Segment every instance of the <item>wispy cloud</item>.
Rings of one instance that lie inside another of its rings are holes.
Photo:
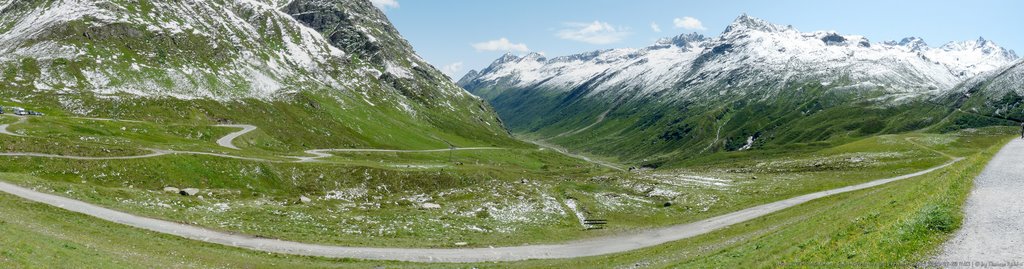
[[[457,72],[461,71],[464,65],[464,63],[460,61],[461,62],[457,62],[446,65],[442,67],[442,71],[450,77],[454,77],[454,76]]]
[[[682,18],[674,18],[673,23],[675,28],[681,28],[691,30],[702,30],[700,31],[706,30],[701,21],[695,18],[687,16]]]
[[[399,4],[397,0],[369,0],[373,3],[372,4],[383,10],[383,9],[392,8],[399,8]]]
[[[528,52],[529,50],[526,44],[522,43],[513,43],[506,38],[503,37],[498,39],[472,44],[471,45],[475,50],[480,51],[502,51],[513,52],[511,51],[520,52]]]
[[[556,35],[560,38],[568,40],[578,41],[597,45],[615,43],[620,41],[630,34],[629,28],[615,27],[605,22],[597,21],[589,23],[572,22],[563,24],[566,27],[558,31]]]
[[[662,31],[659,25],[655,22],[651,22],[650,26],[652,30],[652,31],[661,33]]]

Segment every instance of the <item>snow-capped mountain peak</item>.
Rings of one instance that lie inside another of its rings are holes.
[[[663,38],[658,40],[652,47],[676,46],[682,48],[687,48],[693,44],[701,42],[707,39],[703,35],[695,32],[680,35],[672,38]]]
[[[946,51],[957,51],[978,50],[986,54],[1003,54],[1003,56],[1009,56],[1016,57],[1015,51],[1007,50],[999,46],[994,42],[981,37],[976,40],[971,40],[955,42],[950,42],[939,48]]]
[[[525,56],[520,59],[521,60],[526,60],[537,61],[541,62],[546,61],[546,59],[544,55],[536,52],[531,52]]]
[[[520,59],[519,58],[518,56],[510,52],[508,52],[503,55],[497,59],[494,63],[494,64],[498,64],[516,61]]]
[[[915,51],[915,52],[927,50],[929,47],[927,43],[923,39],[919,37],[907,37],[898,42],[898,46],[903,46],[907,48],[911,51]]]
[[[1018,57],[1014,51],[1003,48],[992,41],[980,37],[976,40],[958,41],[950,42],[940,47],[926,50],[923,54],[932,59],[947,64],[954,73],[964,78],[972,77],[985,72],[995,70],[1014,62]]]
[[[750,16],[744,13],[738,17],[727,27],[723,33],[723,37],[731,33],[740,33],[748,31],[774,32],[795,31],[792,25],[785,25],[787,26],[772,23],[762,19]]]

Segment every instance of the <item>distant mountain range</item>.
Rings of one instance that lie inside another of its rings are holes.
[[[660,40],[651,46],[638,49],[613,49],[551,58],[535,53],[523,56],[505,55],[481,71],[471,71],[458,82],[460,86],[491,101],[511,129],[519,133],[585,151],[618,157],[626,161],[653,163],[723,150],[739,150],[919,128],[935,124],[944,119],[943,108],[933,107],[935,98],[948,95],[959,84],[975,76],[1000,69],[1018,59],[1017,54],[985,39],[949,43],[937,48],[929,47],[920,37],[874,43],[862,36],[841,34],[829,31],[801,32],[791,26],[779,25],[742,14],[717,37],[707,37],[694,33]]]

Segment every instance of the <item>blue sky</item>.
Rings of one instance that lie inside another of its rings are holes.
[[[540,52],[548,56],[558,56],[600,49],[648,46],[659,38],[694,32],[716,36],[742,12],[779,24],[792,25],[801,31],[834,30],[842,34],[864,35],[873,42],[901,39],[908,36],[921,36],[930,46],[937,47],[949,41],[975,39],[981,36],[1022,54],[1024,48],[1024,1],[997,0],[943,1],[864,0],[858,1],[785,0],[767,1],[688,1],[648,0],[641,1],[581,0],[527,0],[507,1],[485,0],[371,0],[382,8],[404,37],[408,39],[421,56],[457,80],[470,69],[481,69],[506,52],[520,53]]]

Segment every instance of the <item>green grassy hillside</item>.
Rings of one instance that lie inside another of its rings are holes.
[[[455,86],[447,77],[419,57],[381,12],[368,1],[193,1],[129,1],[117,0],[82,3],[48,0],[7,3],[0,10],[0,100],[0,106],[19,106],[53,115],[143,120],[157,123],[206,125],[229,122],[259,125],[263,135],[255,146],[278,151],[336,147],[431,148],[471,144],[504,145],[521,144],[511,139],[488,104]],[[67,9],[78,12],[63,14]]]
[[[656,167],[719,152],[739,151],[745,147],[767,150],[773,150],[804,146],[819,147],[839,144],[874,135],[906,132],[931,126],[941,121],[950,113],[950,109],[916,99],[893,103],[881,88],[871,91],[844,91],[835,86],[827,87],[816,81],[790,86],[778,91],[778,95],[767,98],[756,97],[758,90],[751,90],[749,94],[732,94],[701,101],[660,101],[658,96],[635,99],[624,97],[629,102],[611,101],[599,96],[591,98],[574,98],[586,91],[559,94],[543,89],[522,89],[506,90],[490,100],[512,131],[530,139],[544,140],[573,150],[617,159],[621,162]],[[481,90],[467,87],[476,93]]]

